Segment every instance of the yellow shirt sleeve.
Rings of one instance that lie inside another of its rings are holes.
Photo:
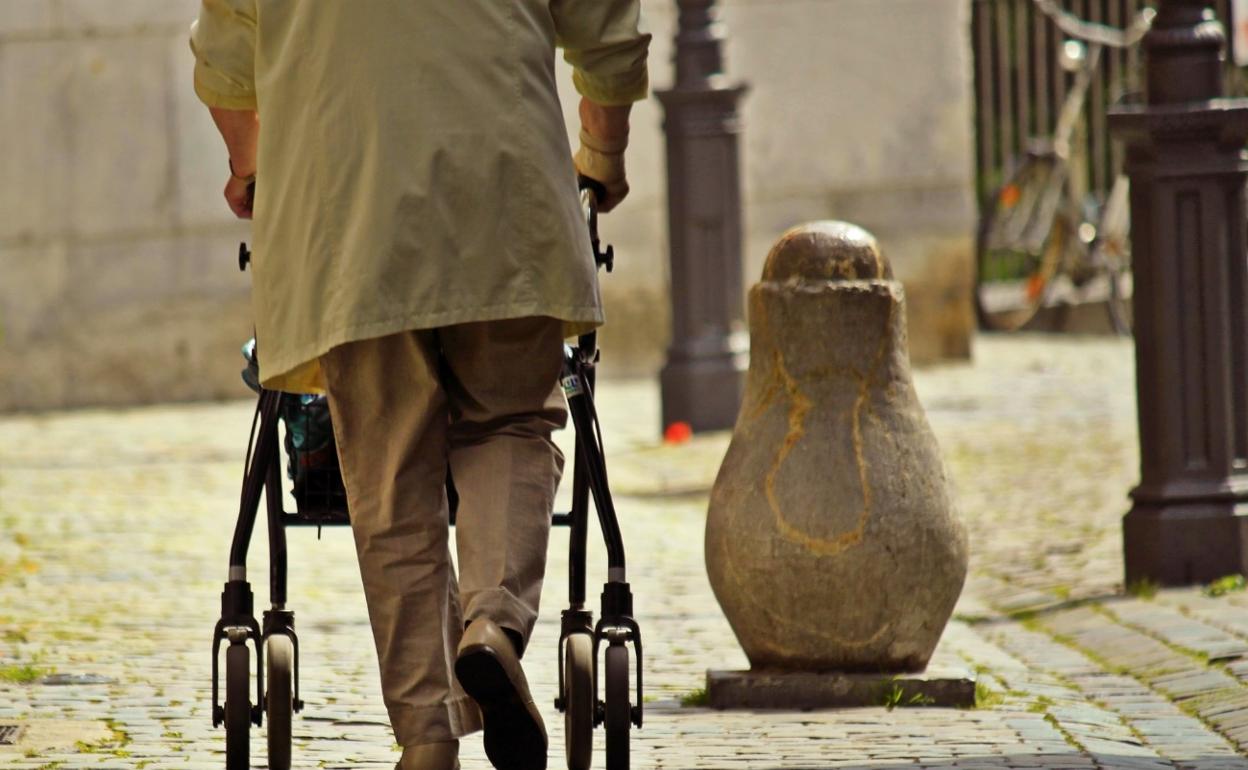
[[[630,104],[645,98],[648,92],[647,56],[651,35],[646,31],[641,17],[639,0],[551,0],[550,7],[555,26],[557,44],[564,48],[564,58],[574,68],[573,81],[578,93],[596,103],[609,106]]]
[[[191,26],[190,45],[196,60],[194,71],[194,85],[197,96],[209,107],[238,110],[254,110],[257,106],[254,71],[256,24],[256,0],[202,0],[199,17]]]

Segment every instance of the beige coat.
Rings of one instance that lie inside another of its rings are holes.
[[[555,46],[564,46],[578,92],[601,104],[625,104],[645,97],[649,35],[640,29],[639,0],[205,0],[191,32],[196,92],[207,105],[227,109],[259,109],[261,128],[254,221],[253,300],[263,382],[271,388],[317,392],[324,384],[316,359],[336,345],[408,330],[542,314],[562,320],[569,335],[602,323],[601,304],[557,93],[553,62]]]

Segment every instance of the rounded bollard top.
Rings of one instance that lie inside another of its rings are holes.
[[[810,281],[893,280],[891,266],[882,253],[874,236],[866,230],[850,223],[827,220],[800,225],[786,232],[771,250],[767,258],[762,277],[762,281],[783,282],[791,280]]]

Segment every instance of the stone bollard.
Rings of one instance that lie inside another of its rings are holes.
[[[712,491],[706,534],[706,559],[711,585],[755,672],[915,672],[926,668],[960,593],[968,570],[966,533],[952,510],[939,449],[914,390],[909,367],[903,293],[872,235],[854,225],[821,221],[791,230],[772,248],[761,281],[750,291],[751,356],[744,399],[729,448]]]

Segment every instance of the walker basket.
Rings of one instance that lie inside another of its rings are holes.
[[[288,479],[292,482],[292,492],[299,516],[329,523],[346,522],[348,509],[345,488],[339,467],[328,401],[324,395],[282,393],[278,413],[283,427]],[[259,394],[260,388],[255,338],[244,344],[243,353],[248,365],[241,374],[246,384]]]

